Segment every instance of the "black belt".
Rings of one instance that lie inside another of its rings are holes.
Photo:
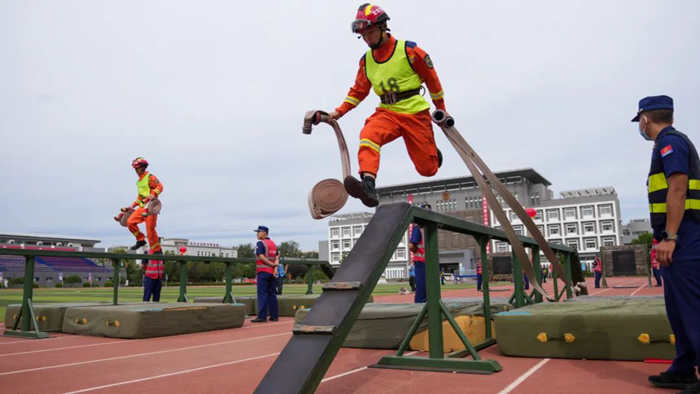
[[[380,95],[380,99],[382,104],[387,104],[389,105],[394,104],[400,101],[416,95],[420,94],[420,88],[416,88],[418,89],[409,90],[401,92],[387,92],[384,94]]]

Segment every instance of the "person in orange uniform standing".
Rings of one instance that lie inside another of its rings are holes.
[[[148,215],[148,211],[146,205],[152,200],[158,197],[163,191],[163,186],[156,176],[146,171],[148,164],[147,160],[142,157],[138,157],[132,161],[132,166],[139,178],[137,182],[138,195],[131,208],[136,208],[128,219],[127,224],[128,229],[136,237],[136,243],[129,249],[136,250],[146,245],[146,236],[139,229],[137,225],[145,221],[148,240],[149,245],[154,254],[162,254],[162,250],[156,229],[157,215]],[[122,208],[122,212],[126,212],[129,208]],[[121,215],[114,218],[119,221]]]
[[[387,22],[390,18],[379,6],[364,3],[359,8],[352,26],[352,32],[361,35],[370,49],[361,57],[354,85],[349,91],[342,104],[328,115],[333,119],[338,119],[355,107],[373,90],[380,98],[381,103],[373,115],[368,118],[360,134],[360,145],[358,155],[361,181],[349,176],[344,185],[351,196],[361,199],[366,206],[373,207],[379,205],[374,183],[379,169],[381,147],[402,136],[410,157],[418,173],[424,176],[433,176],[441,165],[442,156],[435,143],[430,114],[430,105],[421,94],[424,82],[427,86],[436,109],[445,110],[444,93],[430,56],[414,42],[395,39],[389,32]]]

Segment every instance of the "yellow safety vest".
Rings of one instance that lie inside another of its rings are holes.
[[[138,194],[141,199],[144,199],[149,197],[151,193],[150,191],[149,180],[151,174],[147,172],[141,179],[136,182],[137,186]],[[139,201],[139,204],[142,208],[144,205],[142,201]]]
[[[410,63],[406,51],[406,42],[403,40],[398,40],[395,45],[393,53],[389,59],[380,63],[375,60],[371,49],[366,52],[365,59],[365,65],[366,75],[372,86],[375,93],[379,96],[389,92],[393,92],[397,93],[420,88],[423,82]],[[393,104],[380,104],[380,107],[399,113],[414,114],[430,108],[428,102],[420,95],[416,94],[408,98],[399,101]]]

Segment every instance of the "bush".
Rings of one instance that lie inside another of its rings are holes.
[[[32,286],[34,288],[39,288],[39,284],[35,282],[34,282]]]
[[[91,284],[88,282],[84,282],[83,285],[83,287],[91,287]]]
[[[63,283],[59,282],[57,283],[56,283],[55,287],[58,288],[63,288]]]
[[[105,287],[113,287],[114,283],[111,281],[105,281],[104,284]]]
[[[23,284],[24,282],[24,277],[17,277],[15,278],[10,278],[8,282],[8,284],[12,285],[16,285]]]
[[[64,283],[69,284],[77,283],[81,283],[82,281],[81,277],[77,275],[70,275],[72,276],[68,276],[64,279]]]

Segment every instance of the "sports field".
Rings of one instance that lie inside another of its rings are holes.
[[[95,287],[91,288],[35,288],[33,300],[36,303],[51,302],[112,302],[113,294],[113,289],[105,287]],[[218,286],[187,286],[187,298],[224,296],[225,290],[224,285]],[[0,319],[4,319],[6,305],[22,303],[22,289],[0,289]],[[124,287],[119,289],[119,302],[140,302],[143,294],[143,289],[139,287]],[[378,284],[372,295],[381,295],[398,294],[402,287],[409,288],[408,283]],[[176,302],[180,291],[178,286],[163,287],[161,295],[161,302]],[[232,287],[234,296],[256,295],[256,285],[241,285]],[[309,286],[305,284],[284,284],[284,294],[304,294]],[[474,283],[462,283],[458,284],[446,284],[442,287],[447,290],[474,288]],[[322,292],[321,285],[314,285],[313,289],[314,295]],[[493,285],[499,285],[498,281]]]
[[[38,340],[0,337],[0,391],[16,393],[77,393],[81,392],[144,393],[251,393],[291,336],[293,319],[285,317],[278,322],[255,324],[246,319],[244,326],[240,328],[156,338],[132,340],[83,336],[55,333],[48,339]],[[318,388],[319,393],[491,393],[650,393],[673,392],[652,388],[647,381],[647,376],[665,370],[668,365],[634,362],[512,357],[503,356],[496,345],[479,351],[483,358],[497,360],[503,367],[503,371],[490,375],[455,374],[418,371],[403,371],[368,368],[382,356],[393,353],[389,350],[342,348]],[[590,280],[591,295],[645,296],[662,294],[662,287],[648,287],[645,277],[608,278],[609,289],[594,289]],[[111,289],[37,289],[36,301],[111,301]],[[413,296],[397,294],[402,284],[377,285],[374,294],[375,302],[410,303]],[[443,297],[479,297],[473,285],[443,286]],[[189,296],[222,295],[224,287],[188,287]],[[120,301],[139,301],[140,288],[122,289]],[[3,304],[19,301],[19,290],[2,290],[0,294]],[[492,297],[509,296],[510,285],[494,283]],[[306,285],[285,286],[285,293],[305,293]],[[254,294],[254,286],[236,286],[234,294]],[[166,300],[175,300],[178,288],[170,287],[165,292]],[[551,280],[544,287],[551,292]]]

